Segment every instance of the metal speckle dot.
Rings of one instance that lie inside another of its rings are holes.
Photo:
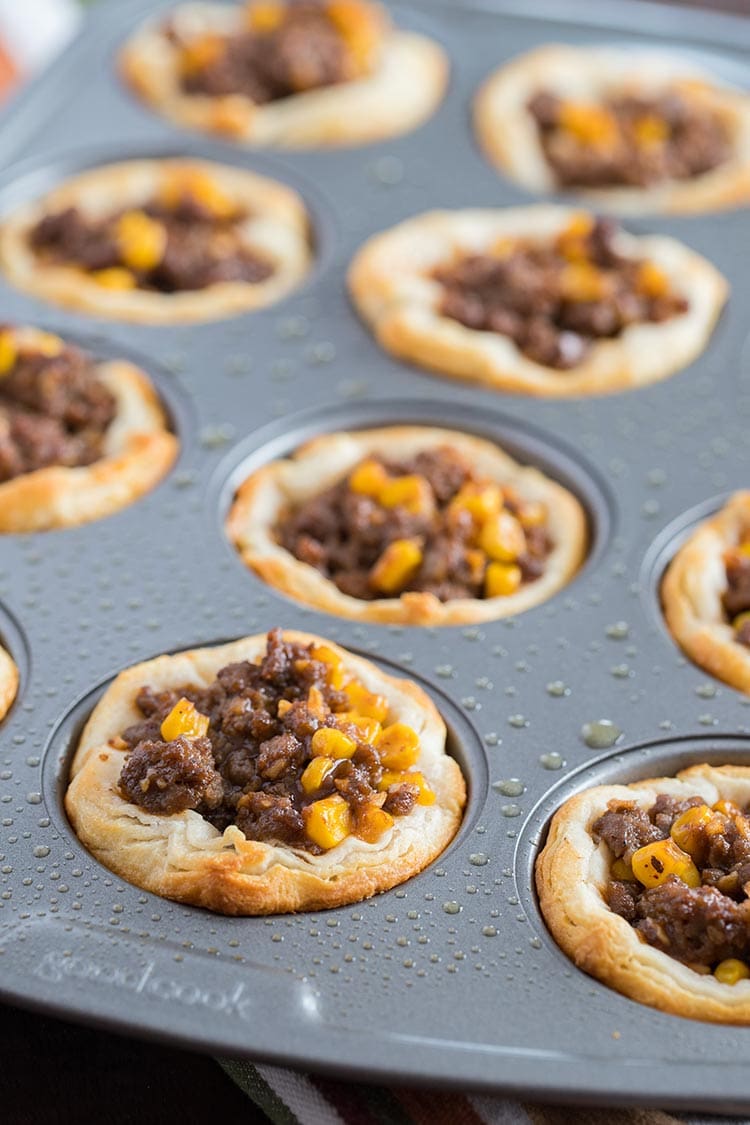
[[[455,901],[445,901],[442,908],[446,914],[455,915],[462,911],[461,905]]]
[[[520,729],[528,726],[529,724],[527,719],[521,714],[515,714],[508,717],[508,722],[510,726]]]
[[[489,857],[484,853],[480,852],[478,853],[472,853],[469,857],[469,862],[474,866],[486,866],[489,862]]]
[[[540,763],[544,769],[551,770],[558,770],[565,766],[566,762],[562,755],[556,752],[552,752],[541,755],[539,759]]]
[[[570,689],[565,685],[563,681],[558,680],[550,682],[546,686],[546,690],[549,695],[553,697],[564,697],[571,694]]]

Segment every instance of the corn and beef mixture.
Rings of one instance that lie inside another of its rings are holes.
[[[733,628],[735,641],[746,646],[750,646],[750,538],[725,552],[724,561],[726,569],[727,587],[723,595],[723,607]]]
[[[464,455],[448,446],[423,451],[400,462],[372,456],[360,462],[344,479],[284,517],[275,532],[280,543],[298,559],[317,568],[345,594],[361,599],[398,596],[405,591],[429,592],[441,600],[506,596],[540,577],[553,544],[547,529],[547,509],[540,501],[523,499],[514,488],[477,475]]]
[[[732,140],[726,125],[718,113],[676,90],[649,97],[624,94],[611,96],[598,103],[568,100],[542,89],[529,102],[527,107],[537,126],[543,152],[559,184],[564,187],[602,187],[625,186],[644,187],[667,180],[685,180],[708,172],[726,162],[732,156]]]
[[[257,104],[264,104],[294,95],[356,79],[370,73],[377,61],[385,23],[379,10],[361,0],[251,0],[244,8],[244,27],[233,34],[206,33],[192,36],[181,34],[173,22],[167,24],[166,33],[178,50],[180,84],[184,93],[213,96],[244,95]]]
[[[606,897],[610,909],[631,923],[644,941],[701,972],[713,972],[718,979],[728,984],[750,976],[750,820],[747,811],[724,799],[709,807],[700,796],[680,800],[662,793],[648,811],[629,801],[613,800],[591,829],[595,840],[605,842],[613,857]]]
[[[114,398],[97,376],[95,362],[90,356],[51,334],[39,333],[28,344],[8,327],[0,329],[0,483],[36,470],[52,466],[74,467],[88,465],[102,457],[105,434],[115,415],[116,405]]]
[[[272,263],[243,244],[240,227],[250,216],[230,199],[208,174],[193,170],[176,172],[165,180],[157,195],[139,205],[95,218],[72,206],[45,216],[30,231],[30,244],[44,263],[77,267],[106,289],[125,290],[137,289],[167,293],[202,289],[220,282],[239,281],[259,284],[274,273]]]
[[[597,340],[615,338],[630,325],[641,322],[660,323],[687,311],[688,301],[673,289],[665,271],[649,260],[623,256],[615,246],[619,225],[612,219],[596,219],[581,213],[558,236],[544,240],[502,238],[488,253],[465,256],[436,270],[433,275],[443,288],[439,312],[472,329],[499,333],[510,338],[527,358],[541,365],[562,370],[579,365]]]
[[[400,721],[391,721],[388,698],[370,690],[347,672],[339,655],[325,645],[305,645],[284,641],[280,628],[269,632],[266,651],[259,663],[243,662],[222,667],[210,687],[185,686],[163,692],[144,685],[135,700],[144,720],[128,728],[114,744],[129,751],[118,781],[122,797],[150,812],[169,815],[193,808],[220,830],[234,823],[248,839],[283,844],[319,855],[351,835],[375,843],[393,824],[395,818],[408,815],[416,805],[432,805],[436,798],[419,769],[420,741],[416,731]]]

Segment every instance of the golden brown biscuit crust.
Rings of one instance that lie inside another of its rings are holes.
[[[270,146],[293,149],[364,144],[410,131],[431,115],[444,94],[449,72],[448,56],[436,42],[415,33],[387,29],[378,69],[361,79],[296,95],[261,106],[242,94],[217,97],[185,95],[179,83],[178,50],[154,23],[139,30],[119,54],[121,74],[137,95],[165,117],[179,125],[227,137],[245,146]],[[241,24],[241,6],[192,3],[179,6],[171,14],[177,25],[194,34],[233,32]]]
[[[684,58],[669,52],[590,48],[554,44],[542,46],[511,61],[494,72],[479,90],[474,107],[475,130],[486,156],[498,169],[530,190],[542,194],[558,190],[553,173],[546,160],[534,119],[525,107],[530,97],[541,89],[583,101],[596,101],[612,91],[648,96],[675,87],[723,117],[734,139],[734,158],[711,171],[684,181],[669,181],[644,188],[618,187],[575,191],[588,205],[633,214],[652,212],[697,213],[741,206],[750,202],[750,97],[720,84]]]
[[[351,836],[321,856],[247,839],[235,825],[221,833],[194,811],[165,816],[150,813],[122,799],[116,787],[125,755],[108,742],[140,717],[133,699],[144,682],[158,689],[211,682],[220,668],[231,662],[257,659],[265,652],[266,636],[258,635],[215,648],[205,648],[157,658],[127,669],[116,678],[92,713],[75,754],[65,805],[74,828],[85,846],[108,868],[132,883],[160,895],[229,914],[242,915],[278,913],[332,907],[360,900],[409,879],[443,851],[458,830],[465,801],[465,784],[457,763],[445,753],[445,725],[431,700],[416,684],[389,676],[376,666],[325,640],[367,689],[385,694],[390,704],[389,721],[404,721],[419,733],[421,748],[419,767],[437,800],[432,806],[417,805],[410,815],[396,819],[392,828],[374,845]],[[321,640],[308,634],[287,630],[284,639],[305,644]]]
[[[306,208],[297,193],[286,185],[239,168],[206,161],[184,159],[131,160],[94,168],[63,182],[40,199],[16,209],[0,224],[0,264],[11,283],[24,291],[57,304],[111,319],[158,325],[185,323],[225,318],[274,303],[297,285],[309,270],[311,259]],[[76,205],[85,215],[106,215],[122,207],[138,206],[156,194],[167,178],[180,171],[207,174],[230,199],[250,213],[242,228],[242,239],[249,249],[259,252],[274,265],[274,272],[263,282],[224,281],[200,290],[167,294],[136,289],[128,290],[107,289],[77,267],[59,264],[42,264],[28,243],[29,232],[38,221],[51,212]]]
[[[517,614],[549,598],[571,579],[584,560],[587,544],[587,525],[582,505],[569,491],[534,468],[521,466],[493,443],[470,434],[433,427],[397,426],[369,430],[334,433],[313,439],[296,451],[292,458],[273,462],[256,471],[240,486],[226,523],[227,534],[238,548],[245,563],[271,585],[294,598],[337,615],[364,621],[421,625],[449,625],[474,623]],[[522,498],[543,501],[548,507],[549,529],[555,545],[547,560],[544,574],[511,596],[482,599],[456,599],[444,603],[429,592],[407,592],[398,597],[365,601],[345,594],[311,565],[301,562],[276,542],[271,532],[285,508],[303,503],[344,477],[360,461],[372,454],[395,459],[414,456],[418,451],[449,445],[465,455],[480,474],[517,488]]]
[[[648,809],[660,792],[679,797],[701,796],[711,805],[723,797],[745,807],[750,803],[750,767],[734,766],[713,767],[702,763],[680,772],[675,777],[651,779],[625,786],[611,785],[590,788],[567,801],[554,816],[546,843],[536,863],[536,882],[541,910],[555,940],[578,967],[634,1000],[683,1017],[730,1024],[750,1024],[750,980],[733,985],[723,984],[711,974],[703,975],[641,940],[632,926],[609,908],[603,896],[609,875],[611,856],[605,844],[595,844],[590,828],[612,799],[633,801]]]
[[[52,466],[24,474],[0,484],[0,533],[33,532],[73,526],[105,517],[133,502],[155,486],[171,468],[179,448],[178,440],[167,428],[167,422],[157,394],[145,373],[125,360],[109,360],[96,364],[96,374],[116,400],[116,414],[105,435],[103,457],[89,466],[75,467]],[[8,329],[20,345],[24,343],[33,348],[45,335],[34,327]]]
[[[707,261],[674,239],[656,235],[637,237],[624,231],[618,232],[616,247],[625,256],[649,258],[667,275],[674,290],[689,299],[689,310],[661,323],[639,323],[628,326],[617,338],[596,340],[581,363],[562,372],[547,368],[526,357],[510,338],[497,333],[473,330],[439,312],[442,286],[430,276],[433,270],[461,255],[487,253],[500,238],[555,238],[580,212],[567,207],[539,206],[490,210],[435,211],[418,215],[368,240],[356,254],[349,269],[348,282],[353,302],[381,345],[391,353],[436,372],[504,391],[549,397],[605,394],[645,385],[664,378],[690,363],[705,347],[729,291],[725,278]]]
[[[19,682],[19,675],[17,667],[9,653],[0,644],[0,721],[6,716],[16,696]]]
[[[746,693],[750,693],[750,649],[735,641],[733,627],[727,622],[721,599],[727,588],[726,570],[723,558],[724,551],[750,538],[750,491],[735,493],[725,506],[696,530],[679,550],[670,564],[662,584],[662,599],[665,617],[672,636],[693,661],[712,675]]]

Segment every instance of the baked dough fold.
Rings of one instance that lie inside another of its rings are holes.
[[[744,980],[734,985],[724,984],[711,974],[701,974],[674,958],[639,939],[636,929],[608,907],[603,895],[609,878],[611,855],[605,843],[596,844],[590,832],[594,822],[606,812],[609,800],[630,801],[647,810],[661,793],[682,799],[700,795],[710,805],[727,798],[743,808],[750,804],[750,767],[726,765],[717,768],[703,763],[679,772],[675,777],[644,780],[630,785],[606,785],[589,789],[568,800],[553,817],[547,840],[536,862],[536,884],[542,913],[555,940],[578,967],[634,1000],[683,1017],[730,1024],[750,1024],[750,981]]]
[[[311,259],[307,212],[299,194],[285,185],[241,168],[193,159],[130,160],[96,167],[67,180],[42,197],[11,212],[0,225],[0,265],[11,283],[21,290],[65,307],[107,318],[151,325],[168,325],[225,318],[274,303],[296,286],[310,269]],[[35,225],[47,215],[75,206],[87,217],[102,218],[120,210],[139,207],[158,195],[160,190],[181,175],[206,177],[233,203],[248,214],[240,228],[241,239],[248,249],[260,253],[274,268],[270,276],[261,282],[220,281],[203,289],[169,293],[138,289],[105,288],[86,272],[72,265],[44,262],[30,245],[29,236]]]
[[[721,83],[688,60],[672,52],[547,44],[512,60],[495,71],[482,86],[475,100],[474,115],[476,134],[487,157],[500,170],[527,189],[540,194],[558,191],[554,174],[545,156],[536,124],[526,105],[531,97],[542,89],[564,98],[595,103],[613,93],[649,97],[675,89],[715,113],[724,121],[732,139],[733,157],[708,172],[684,180],[668,179],[644,187],[630,186],[575,190],[576,194],[593,207],[631,214],[654,212],[697,213],[741,206],[750,202],[750,97]]]
[[[243,94],[216,96],[186,94],[180,86],[178,49],[156,24],[147,24],[133,36],[120,53],[120,69],[125,79],[138,96],[166,118],[181,126],[224,136],[246,146],[270,146],[293,149],[364,144],[408,132],[432,114],[444,94],[449,72],[448,57],[439,45],[425,36],[397,29],[387,29],[379,63],[372,73],[354,80],[293,95],[260,106]],[[187,35],[230,34],[242,27],[241,5],[191,3],[178,6],[171,15],[177,29]]]
[[[151,381],[141,369],[128,361],[117,359],[97,362],[95,373],[115,400],[116,413],[105,434],[102,458],[89,465],[77,467],[57,466],[44,467],[12,478],[0,484],[0,533],[26,533],[74,526],[105,517],[132,503],[158,484],[172,466],[179,449],[178,439],[167,428],[167,420]],[[46,339],[47,334],[27,326],[5,330],[12,334],[18,344],[32,347]]]
[[[569,491],[534,468],[520,465],[494,443],[470,434],[440,428],[405,425],[323,435],[303,445],[291,458],[272,462],[255,472],[241,484],[227,520],[227,533],[240,552],[245,563],[271,585],[296,599],[340,616],[365,621],[419,625],[450,625],[476,623],[516,614],[549,598],[570,580],[584,561],[588,537],[585,513],[579,501]],[[548,512],[548,529],[554,545],[546,560],[544,575],[510,595],[481,599],[463,598],[442,602],[431,592],[407,591],[398,597],[364,600],[348,596],[313,566],[297,559],[277,542],[272,532],[285,509],[300,506],[346,476],[358,462],[371,455],[398,460],[447,445],[464,455],[479,475],[517,488],[521,498],[544,502]]]
[[[462,256],[488,254],[501,239],[554,240],[580,213],[569,208],[548,205],[490,210],[433,211],[416,216],[368,240],[356,254],[349,269],[348,284],[355,306],[384,349],[423,368],[499,390],[548,397],[604,394],[639,387],[664,378],[689,364],[704,350],[728,293],[728,283],[713,265],[677,240],[659,235],[638,236],[619,230],[614,244],[619,255],[650,260],[666,275],[674,291],[688,299],[687,311],[660,323],[631,323],[617,337],[596,339],[581,362],[561,372],[530,360],[509,337],[499,333],[472,329],[440,312],[442,285],[431,276],[434,270]]]
[[[414,682],[398,679],[327,640],[321,642],[343,659],[345,667],[369,690],[386,695],[390,706],[388,722],[404,722],[420,736],[419,768],[436,797],[434,805],[417,805],[407,816],[395,818],[393,826],[374,844],[351,835],[322,855],[249,839],[233,824],[222,833],[192,809],[169,816],[152,814],[120,797],[117,784],[125,755],[110,742],[141,716],[134,702],[138,689],[147,683],[158,691],[190,684],[206,687],[226,664],[261,658],[266,648],[266,635],[257,635],[215,648],[204,648],[160,657],[127,669],[113,682],[95,708],[83,732],[71,766],[71,781],[65,797],[66,810],[78,837],[100,862],[124,879],[159,895],[233,915],[267,914],[327,908],[355,902],[392,887],[416,874],[443,851],[458,830],[467,791],[458,765],[445,751],[446,727],[430,698]],[[285,630],[284,640],[307,644],[321,641],[316,636]]]

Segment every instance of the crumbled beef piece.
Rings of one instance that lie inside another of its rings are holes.
[[[115,415],[116,401],[98,377],[93,359],[74,347],[66,346],[57,355],[46,355],[22,344],[12,367],[0,380],[0,483],[26,473],[52,466],[75,467],[89,465],[103,456],[105,434]]]
[[[592,826],[592,834],[595,840],[603,842],[608,846],[614,857],[629,862],[634,852],[649,843],[665,838],[668,833],[659,828],[651,822],[647,813],[633,802],[625,801],[611,801],[607,810]]]
[[[471,255],[436,270],[434,276],[443,288],[440,312],[474,330],[491,331],[509,337],[528,358],[543,366],[563,370],[578,365],[596,340],[617,337],[631,322],[660,322],[687,310],[687,300],[676,294],[650,295],[638,285],[639,261],[622,258],[614,244],[618,228],[613,220],[597,219],[585,239],[588,264],[601,272],[601,295],[594,299],[571,299],[564,283],[571,265],[555,243],[520,243],[505,256],[485,254]]]
[[[221,282],[236,281],[260,284],[273,274],[273,266],[262,254],[251,251],[239,237],[239,225],[247,217],[239,212],[233,217],[217,217],[188,192],[170,208],[154,200],[146,201],[141,210],[163,225],[166,235],[166,244],[158,262],[149,268],[133,269],[123,258],[116,234],[116,225],[121,213],[94,220],[84,216],[75,206],[46,216],[31,230],[30,244],[44,259],[93,271],[115,267],[130,268],[138,288],[166,293],[200,290]]]
[[[140,741],[128,756],[120,776],[119,785],[123,797],[150,812],[168,815],[196,808],[203,803],[210,807],[219,803],[222,793],[221,780],[215,770],[209,740],[205,738],[193,739],[179,738],[171,742],[155,741]]]
[[[672,90],[653,97],[617,96],[604,100],[599,110],[605,112],[607,123],[601,143],[592,144],[565,127],[565,101],[548,91],[540,90],[528,101],[527,108],[536,122],[544,155],[561,187],[605,187],[626,186],[645,187],[666,180],[687,180],[718,167],[731,157],[732,143],[727,127],[716,112]]]
[[[326,13],[325,6],[312,0],[299,0],[288,7],[279,26],[265,33],[248,31],[223,38],[218,52],[201,66],[192,66],[181,76],[182,87],[185,93],[214,96],[244,95],[257,104],[263,104],[307,91],[340,83],[351,77],[350,57],[344,40]]]
[[[605,890],[605,899],[612,910],[633,924],[644,940],[687,964],[712,968],[724,958],[735,957],[747,960],[750,955],[750,902],[746,888],[750,889],[750,834],[747,823],[716,812],[708,825],[691,829],[690,855],[700,870],[701,885],[693,888],[672,874],[659,886],[646,888],[637,881],[623,881],[613,875]],[[670,836],[675,820],[690,809],[705,806],[702,797],[678,798],[668,794],[659,794],[648,811],[629,801],[611,802],[609,810],[592,827],[594,838],[607,844],[614,857],[629,863],[638,848]]]
[[[476,529],[469,511],[456,511],[449,506],[463,487],[480,481],[467,458],[449,446],[420,452],[411,459],[400,461],[384,460],[380,462],[389,475],[419,475],[426,484],[425,508],[417,513],[400,506],[386,509],[370,496],[352,492],[346,478],[284,516],[275,530],[280,543],[297,558],[321,571],[345,594],[365,601],[380,596],[372,581],[371,570],[388,545],[397,539],[415,539],[421,544],[422,560],[418,570],[409,580],[408,590],[429,592],[442,601],[483,597],[487,558],[473,546]],[[523,582],[533,582],[545,572],[546,560],[555,545],[542,524],[525,531],[526,549],[518,559]],[[514,514],[521,501],[509,491],[503,503]]]
[[[645,890],[638,900],[636,929],[648,943],[686,963],[711,966],[727,958],[746,955],[750,929],[750,903],[738,904],[711,886],[690,887],[672,875],[663,885]]]
[[[606,889],[606,900],[611,910],[629,922],[634,922],[637,917],[638,887],[635,883],[627,881],[610,880]]]
[[[723,606],[730,619],[750,609],[750,556],[731,551],[726,559],[727,588],[723,596]]]
[[[235,823],[247,838],[282,843],[317,854],[322,850],[306,833],[304,811],[312,801],[338,794],[345,799],[355,817],[372,803],[383,806],[395,817],[409,814],[419,794],[417,786],[405,783],[384,796],[378,789],[384,770],[376,747],[364,741],[359,726],[336,716],[352,709],[348,694],[328,683],[329,666],[313,657],[310,646],[285,641],[279,629],[269,632],[266,650],[259,663],[239,662],[221,668],[212,684],[199,688],[192,684],[162,692],[144,685],[134,699],[143,717],[119,736],[130,751],[120,774],[119,789],[126,799],[150,811],[168,814],[188,808],[194,809],[221,831]],[[352,757],[340,759],[311,793],[304,788],[300,779],[313,757],[312,739],[317,730],[334,726],[357,743]],[[198,738],[181,737],[164,742],[161,725],[183,696],[210,720],[207,736]],[[308,698],[311,687],[319,694],[313,707]]]

